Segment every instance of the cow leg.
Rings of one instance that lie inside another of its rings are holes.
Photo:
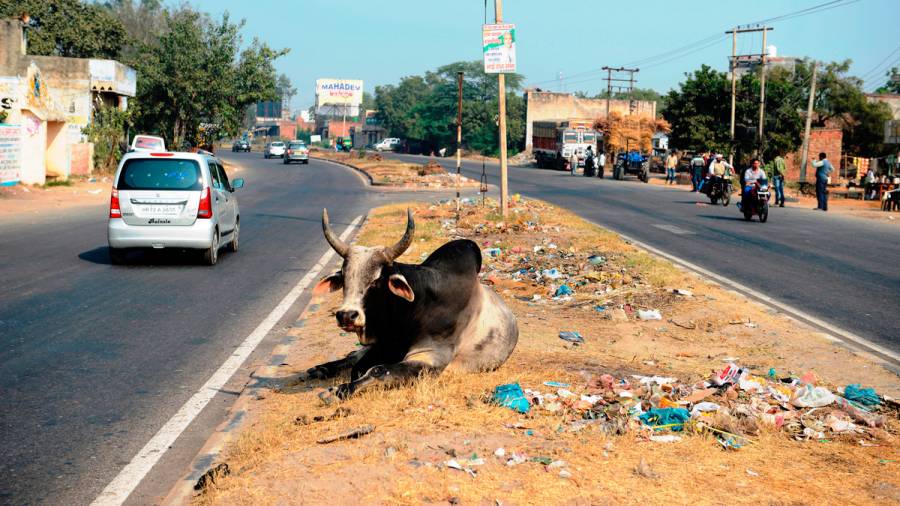
[[[361,377],[353,381],[336,386],[331,389],[337,397],[344,399],[366,388],[378,384],[390,387],[415,379],[423,372],[437,373],[444,369],[445,365],[439,367],[419,361],[405,361],[394,364],[388,365],[377,365],[371,368]]]
[[[299,380],[304,381],[332,378],[353,367],[365,357],[370,349],[369,347],[363,347],[350,353],[341,359],[317,365],[307,370],[306,372],[301,374]]]

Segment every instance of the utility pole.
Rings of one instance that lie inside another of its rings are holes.
[[[736,64],[737,37],[738,29],[736,26],[732,31],[733,40],[732,51],[732,57],[730,62],[731,78],[731,110],[730,133],[730,139],[732,146],[729,155],[729,164],[733,166],[734,160],[733,148],[735,139],[735,124],[736,102],[736,74],[735,70]]]
[[[816,83],[817,64],[814,60],[813,66],[807,112],[805,124],[805,129],[802,147],[800,171],[800,182],[806,182],[806,173],[809,151],[809,141],[811,125],[811,120],[813,111]]]
[[[765,102],[765,83],[767,71],[766,64],[767,48],[766,44],[767,38],[767,34],[770,29],[763,26],[762,39],[761,66],[760,87],[759,121],[758,130],[758,141],[757,156],[762,160],[763,154],[764,136]]]
[[[600,69],[608,72],[608,77],[603,79],[607,81],[608,87],[606,110],[606,117],[608,121],[610,110],[610,102],[612,99],[611,95],[613,88],[617,88],[620,91],[627,91],[629,94],[633,92],[635,82],[637,82],[634,78],[634,73],[639,72],[640,68],[611,67],[605,66]],[[613,72],[629,72],[629,79],[617,78],[613,78]],[[613,82],[627,82],[628,86],[617,86],[613,85]]]
[[[761,91],[760,96],[760,123],[758,129],[758,144],[761,150],[763,128],[762,125],[764,118],[764,96],[766,53],[766,35],[768,31],[773,30],[773,28],[757,25],[742,28],[738,26],[724,33],[732,35],[732,54],[730,67],[732,75],[732,92],[730,136],[732,144],[732,151],[729,155],[729,163],[733,164],[735,133],[736,89],[736,71],[738,67],[738,61],[745,58],[749,61],[756,57],[760,57],[762,64]],[[744,33],[752,33],[754,32],[763,32],[763,51],[758,55],[751,54],[747,55],[737,55],[737,35]]]
[[[505,75],[499,72],[498,77],[499,99],[499,137],[501,184],[501,192],[500,201],[502,218],[503,217],[505,221],[508,216],[508,192],[507,169],[506,107],[505,88]],[[502,0],[495,0],[495,23],[502,24]]]
[[[458,100],[457,123],[457,139],[456,162],[456,219],[458,224],[460,217],[460,183],[461,161],[462,113],[463,81],[464,73],[461,71],[457,72],[458,88]]]

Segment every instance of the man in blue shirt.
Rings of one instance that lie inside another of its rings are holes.
[[[826,153],[823,152],[819,153],[819,160],[813,163],[813,165],[816,169],[816,192],[818,204],[817,210],[827,211],[827,186],[830,175],[833,171],[833,166],[827,158]]]

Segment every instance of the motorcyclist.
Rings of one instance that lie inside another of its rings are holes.
[[[707,194],[715,183],[723,179],[727,176],[734,170],[733,166],[723,159],[723,155],[721,153],[717,153],[714,159],[710,164],[708,170],[708,181],[703,185]]]
[[[743,175],[744,183],[742,194],[741,207],[748,205],[749,196],[756,186],[766,183],[767,177],[766,172],[762,170],[760,161],[758,158],[754,158],[751,163],[751,167],[746,170]]]

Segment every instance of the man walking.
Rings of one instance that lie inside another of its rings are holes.
[[[675,184],[676,176],[676,169],[678,162],[678,158],[673,149],[669,154],[665,161],[666,175],[666,184]]]
[[[822,152],[818,155],[819,161],[812,162],[816,170],[816,193],[818,204],[817,210],[827,211],[827,185],[830,179],[830,175],[833,171],[833,166],[827,158],[826,153]]]
[[[694,156],[691,161],[691,172],[692,192],[697,192],[700,188],[703,175],[703,169],[705,168],[706,164],[702,154],[698,152]]]
[[[604,176],[604,171],[606,160],[605,150],[601,150],[598,157],[597,163],[597,167],[598,177],[602,179]]]
[[[773,161],[772,168],[772,178],[775,194],[775,206],[784,207],[784,186],[786,167],[785,159],[779,153]]]
[[[578,158],[577,153],[573,150],[569,158],[570,169],[571,171],[571,175],[574,176],[577,174],[578,164]]]

